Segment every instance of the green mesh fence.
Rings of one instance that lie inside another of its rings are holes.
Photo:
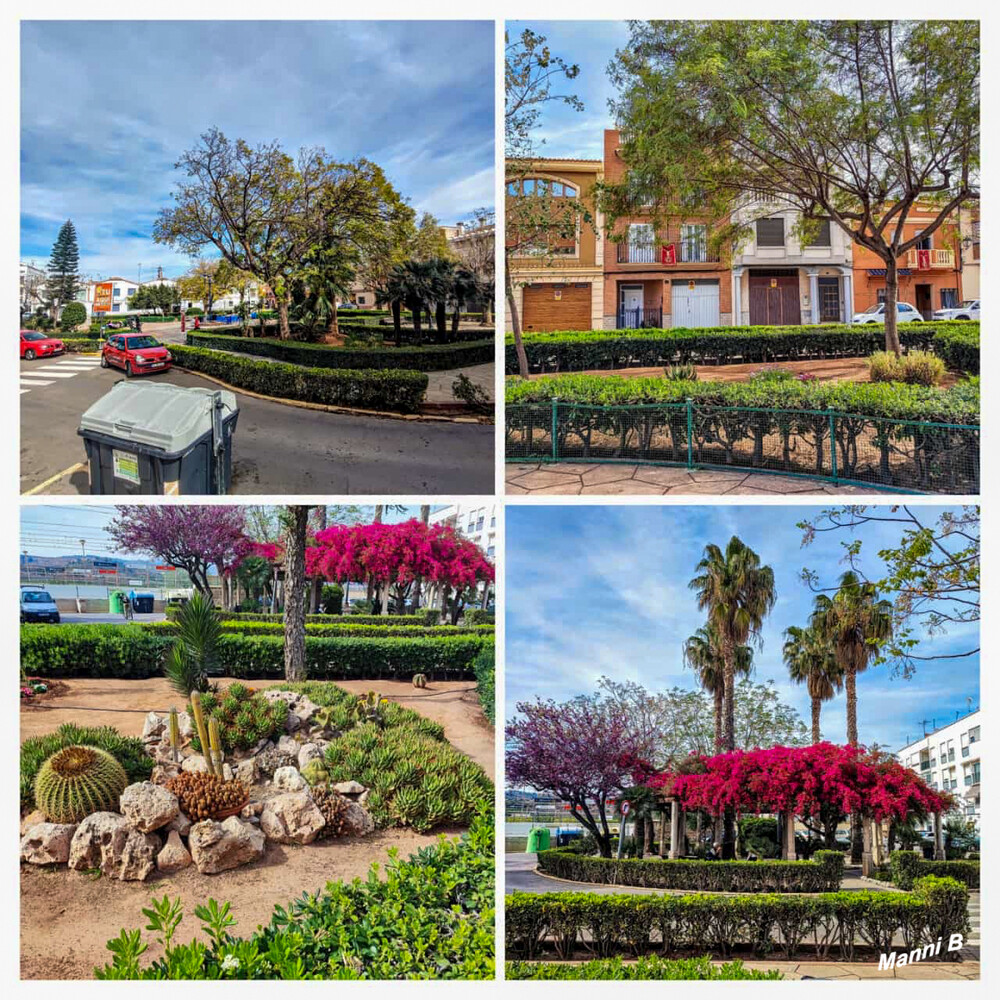
[[[904,492],[976,495],[980,490],[979,426],[906,421],[837,412],[733,407],[687,403],[607,407],[556,401],[506,406],[505,447],[507,462],[599,461],[681,465],[691,468],[735,468],[814,477],[836,483],[851,483]]]

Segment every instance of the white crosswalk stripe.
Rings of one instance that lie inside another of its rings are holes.
[[[44,364],[33,364],[31,368],[20,372],[20,395],[30,392],[32,388],[38,388],[53,384],[55,380],[71,378],[80,373],[92,371],[100,367],[100,358],[87,358],[74,356],[57,359],[52,359],[52,363]]]

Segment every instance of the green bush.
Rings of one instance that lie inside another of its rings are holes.
[[[333,616],[336,624],[305,622],[306,635],[314,637],[367,637],[372,638],[395,637],[440,637],[462,635],[492,636],[495,631],[494,625],[458,626],[433,626],[411,625],[395,626],[392,616],[382,619],[388,624],[356,624],[349,618]],[[227,616],[220,621],[222,631],[229,634],[282,636],[284,632],[284,622],[230,621]],[[172,621],[143,623],[141,627],[155,634],[176,634],[178,628]]]
[[[935,353],[952,369],[976,375],[980,374],[980,323],[962,323],[955,326],[940,330],[935,336],[933,345]]]
[[[67,304],[63,309],[60,316],[60,329],[65,332],[73,331],[80,325],[87,321],[87,313],[86,308],[83,303],[74,301]]]
[[[306,614],[306,624],[349,625],[368,625],[400,627],[407,626],[421,627],[427,622],[426,614],[423,610],[420,614],[383,616],[379,615],[352,614],[348,616],[325,614]],[[222,616],[226,622],[258,622],[281,623],[285,620],[283,613],[224,611]],[[180,608],[169,605],[165,610],[168,620],[175,618]],[[436,619],[430,624],[436,624]]]
[[[980,863],[976,860],[961,860],[941,861],[925,860],[919,855],[911,851],[893,851],[890,855],[889,866],[893,884],[904,890],[912,889],[917,881],[927,876],[951,878],[971,889],[978,889],[980,885]]]
[[[635,886],[650,888],[726,892],[768,892],[775,893],[828,891],[838,888],[843,871],[845,857],[839,852],[819,850],[810,861],[715,861],[624,858],[620,860],[584,855],[565,849],[553,849],[538,853],[538,869],[545,874],[570,881]]]
[[[198,331],[187,333],[187,344],[194,347],[211,348],[257,355],[295,364],[325,369],[406,369],[424,372],[453,369],[492,362],[496,356],[493,338],[468,342],[404,347],[347,347],[322,344],[313,344],[269,338],[245,338]]]
[[[760,816],[749,816],[739,819],[739,838],[743,851],[752,853],[760,858],[769,859],[779,857],[781,852],[778,837],[778,824],[775,818]]]
[[[26,673],[42,677],[107,677],[139,679],[162,675],[164,655],[173,643],[173,635],[166,629],[151,631],[147,625],[65,625],[56,629],[42,625],[22,625],[21,630],[21,663]],[[426,637],[421,633],[414,637],[306,637],[306,660],[308,676],[318,679],[410,679],[415,672],[443,678],[472,679],[473,662],[485,643],[492,643],[492,635],[470,635],[454,634]],[[229,633],[219,637],[218,658],[229,676],[243,680],[284,677],[283,637],[253,636]]]
[[[173,935],[182,917],[179,901],[153,899],[148,928],[165,940],[164,956],[142,966],[139,961],[146,948],[141,929],[125,930],[106,945],[113,956],[111,964],[94,970],[96,978],[120,980],[215,979],[263,980],[398,979],[492,979],[494,975],[495,874],[493,812],[483,809],[462,839],[440,839],[437,845],[422,849],[403,862],[394,856],[385,864],[373,865],[367,881],[330,882],[322,892],[298,897],[286,907],[275,907],[270,923],[247,938],[233,937],[229,930],[235,922],[228,903],[220,907],[214,900],[195,908],[195,915],[207,932],[207,943],[174,944]]]
[[[806,360],[843,357],[865,357],[884,347],[884,331],[881,325],[838,324],[818,326],[734,327],[536,332],[522,335],[531,372],[564,372],[632,367],[668,367],[678,364],[764,363],[787,360]],[[962,328],[967,333],[979,324],[946,321],[929,324],[903,324],[898,331],[904,349],[935,349],[935,333]],[[512,375],[518,371],[512,335],[506,341],[506,372]]]
[[[491,723],[495,723],[495,649],[493,645],[484,645],[479,654],[473,662],[473,667],[477,681],[477,691],[484,714]]]
[[[100,339],[61,338],[67,353],[95,353],[100,352],[104,342]]]
[[[872,382],[900,382],[910,384],[929,386],[937,385],[943,380],[946,369],[944,361],[930,352],[915,350],[899,357],[892,352],[883,351],[872,354],[869,359],[869,373]]]
[[[67,722],[52,733],[38,737],[30,737],[20,745],[20,806],[22,814],[34,808],[34,780],[41,766],[52,754],[65,747],[75,745],[93,746],[103,750],[115,757],[125,770],[130,783],[147,780],[152,772],[153,761],[146,753],[141,739],[124,736],[112,727],[82,727]]]
[[[777,970],[749,970],[738,960],[713,966],[710,956],[688,959],[668,960],[655,956],[642,956],[633,963],[625,963],[620,956],[610,959],[596,959],[580,963],[553,963],[505,962],[506,980],[596,980],[605,981],[628,980],[644,981],[661,980],[781,980],[784,976]]]
[[[423,372],[387,369],[345,369],[305,368],[297,365],[260,361],[221,352],[180,345],[171,345],[170,349],[176,363],[181,367],[217,378],[233,387],[280,398],[334,406],[411,413],[419,409],[428,385],[428,376]]]
[[[203,308],[199,307],[192,307],[185,310],[186,315],[188,318],[201,317],[205,316],[205,312]]]
[[[790,961],[808,947],[815,959],[837,958],[853,962],[863,947],[875,954],[893,950],[894,941],[902,940],[906,951],[954,933],[967,933],[968,889],[953,880],[942,879],[923,884],[919,892],[873,891],[843,891],[805,895],[751,894],[736,896],[695,894],[689,895],[566,893],[514,893],[506,897],[505,916],[507,956],[531,961],[548,948],[565,961],[581,950],[602,959],[626,952],[636,956],[655,952],[667,959],[689,950],[699,954],[708,949],[719,958],[728,958],[737,950],[748,950],[761,957],[777,953]]]
[[[321,605],[324,614],[336,616],[341,616],[343,612],[343,603],[344,591],[342,586],[338,583],[332,584],[323,584],[321,592]]]
[[[469,608],[464,610],[463,615],[463,621],[466,626],[481,625],[492,625],[495,620],[494,612],[484,609]]]

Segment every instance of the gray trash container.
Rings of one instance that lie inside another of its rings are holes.
[[[239,412],[235,395],[231,391],[181,387],[165,383],[119,382],[83,414],[78,432],[84,439],[90,467],[91,494],[176,495],[210,495],[227,493],[231,483],[232,443]]]

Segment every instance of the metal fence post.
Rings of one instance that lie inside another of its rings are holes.
[[[552,448],[552,462],[558,461],[558,397],[553,397],[552,402],[552,417],[551,426]]]
[[[687,468],[693,468],[693,402],[690,396],[685,399],[686,405],[687,429]]]
[[[837,466],[835,426],[835,418],[834,413],[831,409],[828,414],[830,444],[831,470],[832,481],[836,483],[838,479]]]

